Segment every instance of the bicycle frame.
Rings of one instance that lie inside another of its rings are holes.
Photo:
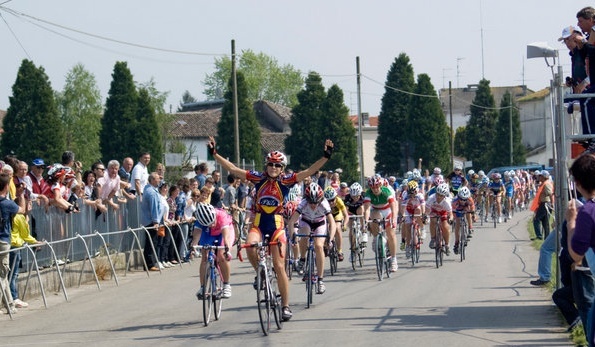
[[[204,273],[203,288],[203,321],[205,326],[209,325],[212,312],[214,311],[215,320],[219,320],[222,308],[221,299],[221,292],[223,288],[223,281],[221,271],[217,259],[217,250],[228,250],[228,247],[216,245],[198,245],[193,247],[196,250],[207,250],[207,265],[208,267]]]
[[[378,232],[375,237],[376,253],[375,260],[376,258],[376,265],[378,280],[382,282],[384,272],[386,272],[387,278],[390,278],[390,273],[389,264],[390,256],[387,256],[388,251],[386,234],[385,227],[386,220],[384,218],[380,219],[375,219],[369,220],[369,223],[374,223],[378,224]]]
[[[365,247],[363,247],[361,241],[363,233],[361,228],[360,219],[363,218],[363,215],[349,215],[350,219],[352,219],[349,237],[350,237],[350,241],[351,261],[353,270],[355,270],[356,256],[358,259],[360,267],[363,267],[364,253]]]
[[[307,304],[306,307],[309,308],[313,301],[313,290],[312,285],[317,283],[317,275],[315,275],[316,254],[314,244],[314,238],[328,237],[325,235],[316,235],[312,233],[306,234],[296,234],[297,237],[308,237],[308,245],[306,255],[306,262],[304,274],[306,285],[306,291],[307,295],[306,300]]]

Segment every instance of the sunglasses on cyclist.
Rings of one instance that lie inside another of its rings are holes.
[[[334,203],[336,199],[336,198],[328,200],[326,200],[330,203]]]
[[[267,166],[271,167],[282,168],[283,166],[282,164],[278,163],[267,163]]]

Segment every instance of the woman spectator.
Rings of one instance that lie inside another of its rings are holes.
[[[180,192],[179,186],[173,185],[169,189],[169,195],[167,199],[167,203],[169,208],[168,219],[170,222],[170,228],[173,238],[169,244],[167,251],[167,263],[173,265],[178,264],[177,256],[174,247],[179,251],[181,251],[183,246],[183,240],[180,227],[179,222],[176,218],[177,204],[177,198]],[[167,238],[171,235],[166,235]]]
[[[172,267],[174,264],[169,263],[167,257],[168,250],[171,239],[169,234],[166,230],[164,236],[158,236],[158,240],[156,249],[157,253],[158,265],[161,269],[166,268]],[[170,209],[169,205],[167,201],[167,195],[169,187],[168,183],[163,181],[158,185],[158,190],[161,198],[161,202],[163,214],[162,219],[163,223],[162,225],[169,227],[172,223],[169,218],[170,213]]]
[[[107,211],[107,207],[102,203],[97,194],[97,190],[95,185],[96,181],[95,172],[88,170],[83,173],[82,178],[84,187],[83,198],[83,203],[94,208],[97,212],[96,217],[100,214]]]

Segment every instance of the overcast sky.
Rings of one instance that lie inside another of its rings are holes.
[[[237,53],[249,49],[275,57],[281,65],[290,64],[306,74],[310,71],[318,72],[327,88],[336,83],[343,90],[346,104],[353,115],[357,113],[356,57],[360,56],[362,111],[378,116],[388,68],[402,51],[409,56],[416,75],[422,73],[428,74],[437,90],[448,85],[450,80],[454,88],[476,83],[484,76],[494,86],[525,85],[536,91],[547,87],[552,76],[543,59],[525,59],[527,44],[540,41],[560,50],[561,62],[567,75],[570,64],[566,48],[557,41],[564,26],[576,23],[576,12],[590,2],[571,0],[416,0],[365,1],[345,0],[258,1],[200,0],[112,0],[92,1],[70,0],[0,0],[0,5],[23,14],[16,16],[0,8],[0,109],[7,109],[18,69],[23,59],[31,59],[36,65],[44,68],[55,90],[62,90],[66,73],[77,63],[82,63],[96,78],[104,104],[116,61],[127,61],[136,82],[146,82],[153,78],[159,91],[169,92],[167,111],[171,103],[174,112],[186,89],[198,100],[204,100],[202,80],[213,71],[214,57],[231,52],[231,40],[235,39]],[[61,28],[57,25],[109,39],[176,52],[172,53],[116,43]]]

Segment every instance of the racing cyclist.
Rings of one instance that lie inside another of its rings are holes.
[[[348,212],[344,203],[342,199],[338,195],[335,189],[330,186],[325,189],[324,194],[325,199],[326,199],[331,207],[332,212],[335,222],[335,234],[334,240],[336,244],[338,252],[338,261],[344,261],[344,255],[342,249],[342,232],[346,229],[348,217]]]
[[[467,187],[461,187],[458,192],[457,196],[455,198],[452,202],[452,208],[453,212],[457,218],[455,220],[455,241],[453,250],[455,254],[459,254],[459,246],[460,236],[459,232],[460,226],[460,219],[457,217],[462,217],[466,219],[469,231],[467,240],[464,240],[465,244],[471,236],[473,226],[472,225],[472,220],[471,216],[475,211],[475,204],[470,191]]]
[[[414,218],[417,222],[421,233],[422,223],[422,216],[425,216],[425,200],[423,195],[419,190],[418,183],[414,180],[408,182],[407,186],[408,186],[407,192],[403,195],[403,199],[401,203],[401,210],[403,211],[404,215],[402,234],[405,240],[405,246],[406,258],[409,259],[412,253],[411,242],[411,229]],[[419,246],[419,240],[415,239],[415,244]],[[414,236],[417,238],[417,235]]]
[[[430,225],[431,241],[429,247],[433,250],[436,246],[436,227],[437,219],[440,219],[440,228],[444,241],[443,249],[446,255],[450,255],[449,245],[450,227],[453,218],[451,201],[450,196],[450,189],[448,183],[442,183],[436,187],[436,193],[431,195],[426,202],[426,209],[430,211]]]

